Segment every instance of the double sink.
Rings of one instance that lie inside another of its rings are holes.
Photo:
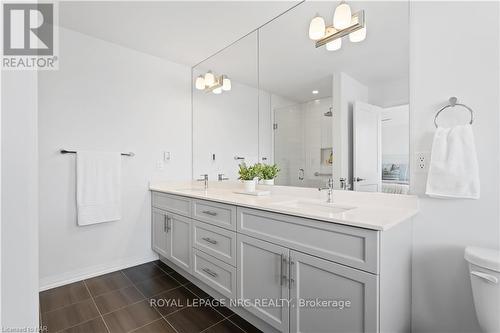
[[[271,202],[268,205],[280,210],[285,210],[295,212],[309,212],[318,214],[336,215],[357,208],[353,206],[341,205],[334,203],[328,203],[324,201],[316,199],[294,199],[290,200],[281,201]],[[179,188],[174,190],[176,191],[188,194],[198,194],[210,191],[203,188],[193,187],[188,188]],[[243,194],[234,194],[237,195],[246,196]],[[265,196],[265,198],[269,198],[269,196]]]

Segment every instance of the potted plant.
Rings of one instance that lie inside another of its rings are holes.
[[[259,175],[262,180],[264,185],[274,185],[274,181],[276,177],[280,170],[276,164],[270,165],[262,164],[259,168],[260,175],[259,173]]]
[[[254,192],[256,188],[256,182],[255,180],[258,176],[258,171],[259,167],[256,165],[252,166],[248,166],[244,163],[239,164],[239,179],[243,181],[245,191],[250,192]]]

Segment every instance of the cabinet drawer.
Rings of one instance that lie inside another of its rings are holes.
[[[194,221],[193,228],[193,246],[198,249],[211,255],[233,266],[236,266],[236,232],[231,231],[202,222]]]
[[[193,275],[228,298],[236,298],[236,269],[230,265],[215,258],[196,249],[193,249]]]
[[[191,200],[185,197],[173,195],[157,192],[152,192],[152,206],[158,208],[169,211],[173,213],[189,217],[191,216],[190,212],[191,204]]]
[[[236,230],[236,207],[231,205],[223,204],[209,201],[199,200],[193,200],[192,205],[193,218],[212,224],[226,228],[232,230]]]
[[[293,249],[359,269],[373,273],[378,274],[378,268],[379,236],[377,231],[370,230],[303,218],[245,208],[238,207],[238,232],[275,243]]]

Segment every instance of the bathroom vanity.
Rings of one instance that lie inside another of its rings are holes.
[[[265,188],[272,192],[266,196],[252,196],[234,193],[242,189],[237,182],[213,183],[205,190],[197,183],[171,184],[152,184],[152,246],[162,259],[184,276],[214,297],[227,300],[227,306],[265,332],[406,332],[410,330],[411,256],[411,219],[418,211],[418,200],[412,196],[399,196],[377,193],[358,193],[350,191],[334,191],[334,204],[326,204],[326,195],[314,189],[273,186]]]

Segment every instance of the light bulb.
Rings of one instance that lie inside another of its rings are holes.
[[[221,94],[222,92],[222,88],[220,87],[216,88],[213,90],[214,95],[215,94]]]
[[[367,32],[366,28],[366,24],[365,23],[365,27],[362,28],[349,34],[349,40],[352,42],[359,42],[363,41],[366,37],[366,32]]]
[[[195,85],[196,89],[201,90],[205,89],[205,81],[203,76],[201,75],[196,78]]]
[[[311,20],[309,30],[309,38],[312,40],[318,40],[324,37],[325,35],[325,23],[324,19],[320,16],[318,15]]]
[[[337,39],[336,39],[327,43],[326,45],[326,49],[329,51],[335,51],[340,49],[342,45],[342,40],[343,39],[339,38]]]
[[[225,76],[223,77],[222,90],[226,91],[230,91],[231,89],[231,80],[227,77]]]
[[[334,28],[338,30],[342,30],[350,26],[351,24],[351,19],[352,15],[350,6],[346,3],[345,2],[341,2],[337,8],[336,8],[334,13],[333,24]]]
[[[210,71],[209,71],[205,74],[204,79],[204,81],[206,86],[210,86],[214,85],[215,81],[215,77],[213,73]]]

